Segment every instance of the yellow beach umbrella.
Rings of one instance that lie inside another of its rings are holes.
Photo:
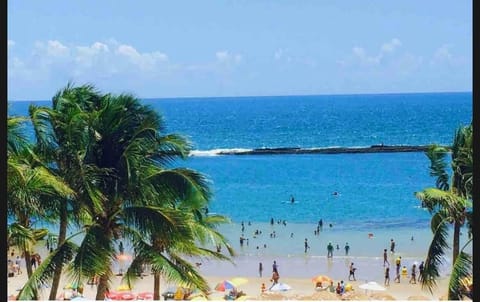
[[[123,284],[117,287],[118,292],[119,291],[127,291],[131,290],[131,287],[126,284]]]

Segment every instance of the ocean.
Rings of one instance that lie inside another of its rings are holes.
[[[325,257],[327,241],[339,244],[341,252],[346,241],[351,245],[351,253],[357,257],[381,257],[383,248],[388,248],[390,238],[395,236],[401,255],[418,258],[425,254],[431,235],[429,228],[431,215],[422,208],[413,193],[435,185],[435,179],[429,176],[429,161],[423,152],[391,153],[340,154],[219,155],[218,151],[269,148],[367,147],[373,145],[424,145],[435,144],[448,145],[452,142],[455,130],[460,126],[467,125],[472,121],[472,93],[415,93],[406,94],[291,96],[159,99],[144,99],[144,103],[152,106],[164,116],[167,132],[183,134],[191,140],[194,150],[187,160],[174,164],[196,169],[210,178],[213,196],[208,212],[229,216],[233,223],[223,228],[240,257],[284,257],[303,256],[303,241],[307,236],[311,242],[311,257]],[[11,102],[9,108],[10,114],[27,115],[29,102]],[[319,219],[323,220],[323,229],[319,237],[313,234]],[[240,246],[237,238],[242,235],[250,239],[249,245]],[[252,235],[255,229],[263,230],[263,237]],[[275,229],[280,237],[272,239],[268,236]],[[50,105],[50,101],[36,101],[36,105]],[[242,234],[240,227],[241,221],[248,227]],[[273,217],[275,226],[268,224]],[[293,195],[296,203],[289,203]],[[366,236],[370,233],[374,234],[373,239]]]

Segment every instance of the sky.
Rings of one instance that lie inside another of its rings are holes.
[[[8,0],[8,100],[48,100],[69,82],[79,85],[87,83],[94,84],[100,91],[115,93],[132,93],[141,98],[199,97],[384,93],[472,91],[472,1],[456,0],[413,0],[391,1],[380,0],[252,1],[166,1],[88,0],[76,1],[54,0]]]

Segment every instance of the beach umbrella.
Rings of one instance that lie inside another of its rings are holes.
[[[242,285],[248,283],[248,279],[241,277],[236,277],[229,280],[232,284],[233,284],[237,286]]]
[[[322,282],[320,283],[325,283],[329,284],[332,280],[333,281],[331,278],[325,275],[319,275],[315,277],[314,277],[311,279],[313,283]]]
[[[122,284],[116,288],[118,289],[116,290],[121,291],[127,291],[131,290],[130,286],[129,286],[126,284]]]
[[[382,291],[386,290],[386,288],[380,285],[376,282],[374,281],[373,281],[359,285],[359,288],[367,290],[376,291]]]
[[[137,299],[140,300],[153,300],[154,295],[153,292],[142,292],[137,294]]]
[[[136,299],[136,295],[131,292],[124,292],[126,293],[122,293],[118,296],[120,296],[120,300],[134,300]]]
[[[225,280],[219,283],[215,286],[215,290],[220,291],[224,291],[229,289],[233,289],[236,288],[236,285],[231,282],[227,280]]]
[[[132,256],[128,254],[122,253],[124,254],[119,254],[115,257],[119,260],[122,261],[127,261],[132,259]]]
[[[287,291],[291,289],[291,288],[288,284],[284,283],[278,283],[276,284],[269,289],[271,291]]]

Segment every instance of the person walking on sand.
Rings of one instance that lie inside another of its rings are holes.
[[[421,275],[423,275],[424,267],[424,261],[421,261],[421,262],[418,268],[419,268],[419,275],[418,280],[419,282],[423,280],[423,276]]]
[[[401,260],[401,256],[400,256],[398,257],[397,257],[395,261],[396,267],[396,276],[394,280],[395,282],[400,283],[400,274]]]
[[[309,239],[305,238],[304,246],[304,250],[306,250],[303,252],[307,253],[307,250],[310,248],[308,244],[308,240]]]
[[[278,284],[279,276],[278,272],[273,272],[272,277],[270,281],[272,281],[273,282],[271,287],[269,288],[271,288],[276,284]]]
[[[411,277],[409,281],[410,284],[416,284],[416,264],[413,264],[411,270]]]
[[[355,269],[354,264],[353,261],[350,265],[349,270],[349,275],[348,280],[351,281],[356,281],[355,275],[356,267]],[[353,280],[351,280],[351,277],[353,277]]]
[[[334,248],[331,242],[329,242],[327,246],[327,258],[333,258],[333,252]]]
[[[387,249],[384,249],[383,257],[384,261],[383,264],[384,268],[386,265],[385,265],[386,263],[388,267],[390,265],[388,261]]]
[[[390,278],[390,269],[388,265],[385,269],[385,277],[384,284],[385,286],[389,286]]]
[[[263,266],[262,262],[259,262],[259,276],[262,277],[263,267]]]

